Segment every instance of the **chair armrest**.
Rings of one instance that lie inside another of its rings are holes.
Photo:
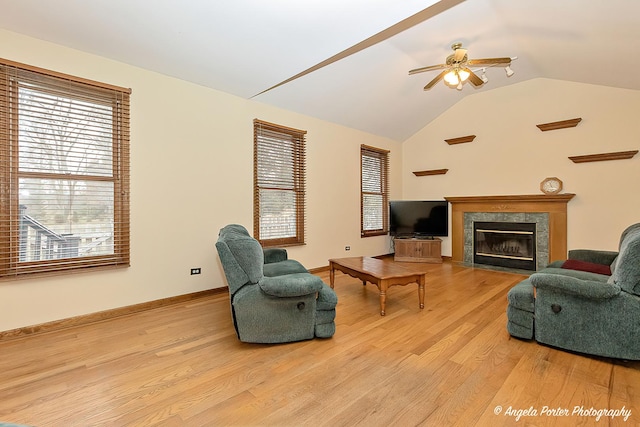
[[[264,277],[257,283],[263,292],[271,296],[278,297],[295,297],[307,295],[318,292],[323,286],[324,282],[317,276],[307,273],[295,273],[282,276],[268,277]]]
[[[264,264],[268,264],[288,260],[288,255],[286,249],[280,248],[263,248],[264,258]]]
[[[530,276],[530,280],[535,288],[539,291],[542,290],[548,290],[559,293],[578,296],[589,299],[609,299],[619,294],[621,290],[618,285],[590,280],[586,280],[568,276],[553,274],[539,273],[535,273]]]
[[[580,249],[576,249],[574,250],[570,250],[568,254],[568,258],[571,259],[588,262],[605,265],[611,265],[614,260],[617,256],[619,252],[598,250]]]

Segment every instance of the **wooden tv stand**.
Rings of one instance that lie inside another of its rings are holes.
[[[413,238],[394,238],[394,246],[395,248],[394,261],[407,262],[442,263],[441,248],[442,239],[436,237],[431,239]]]

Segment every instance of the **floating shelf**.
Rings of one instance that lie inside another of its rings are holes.
[[[450,145],[472,142],[476,137],[476,135],[467,135],[469,136],[457,137],[459,138],[445,139],[445,141]]]
[[[546,131],[567,128],[576,127],[582,119],[580,118],[576,118],[568,120],[535,125],[542,131]]]
[[[575,163],[595,162],[600,161],[616,160],[629,159],[635,156],[640,150],[632,150],[630,151],[615,152],[607,153],[597,154],[577,156],[573,156],[567,157]]]
[[[448,169],[436,169],[434,170],[419,171],[415,171],[412,173],[416,176],[421,176],[440,175],[448,173]]]

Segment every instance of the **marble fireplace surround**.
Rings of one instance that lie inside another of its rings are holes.
[[[465,219],[467,228],[473,229],[472,221],[494,220],[498,221],[535,222],[538,229],[544,233],[548,230],[548,241],[538,241],[537,260],[538,269],[543,267],[550,260],[559,260],[566,259],[567,253],[567,203],[576,195],[571,193],[564,193],[555,195],[513,195],[445,197],[447,201],[451,203],[452,255],[452,261],[459,263],[469,262],[469,242],[466,238],[467,256],[465,260]]]

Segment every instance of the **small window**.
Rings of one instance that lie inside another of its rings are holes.
[[[57,273],[94,267],[116,267],[129,265],[129,90],[7,61],[0,60],[0,184],[8,190],[0,193],[0,277],[15,277],[28,274]]]
[[[301,245],[305,243],[305,131],[284,127],[255,119],[254,124],[254,235],[264,247],[275,246]]]
[[[388,233],[388,157],[389,151],[363,145],[361,147],[361,237],[380,235]]]

